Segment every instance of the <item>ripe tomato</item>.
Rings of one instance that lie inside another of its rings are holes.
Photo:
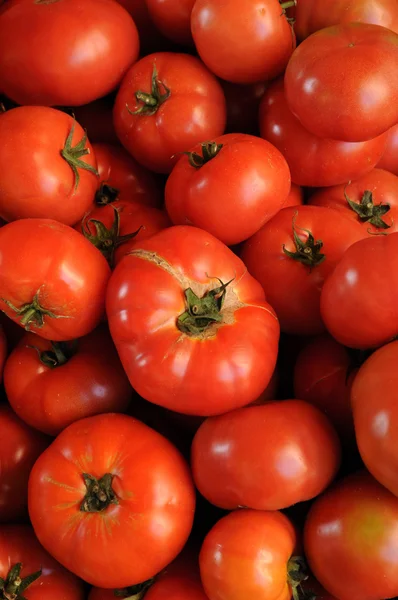
[[[260,126],[261,136],[270,142],[280,150],[286,159],[290,169],[292,181],[298,185],[316,187],[323,187],[341,184],[360,177],[371,170],[380,159],[384,151],[388,134],[386,133],[374,139],[365,142],[351,143],[320,138],[307,131],[289,109],[285,97],[283,80],[278,80],[270,85],[264,96],[260,106]]]
[[[124,201],[116,201],[111,204],[94,208],[76,227],[77,231],[83,234],[94,246],[100,250],[112,268],[142,240],[150,237],[159,231],[171,225],[171,221],[165,211],[134,202]]]
[[[294,388],[295,396],[316,406],[326,413],[340,435],[343,442],[350,442],[354,437],[353,419],[350,401],[351,388],[357,371],[348,350],[327,334],[311,339],[303,348],[298,355],[294,370]]]
[[[49,442],[45,436],[31,428],[18,418],[8,405],[0,404],[0,411],[0,522],[14,522],[23,519],[27,516],[28,484],[29,475],[35,461],[44,450]]]
[[[193,45],[191,30],[191,13],[195,0],[146,0],[150,15],[158,30],[165,36],[170,39],[175,43],[188,46]]]
[[[109,96],[99,99],[88,104],[73,108],[73,112],[78,122],[87,132],[89,138],[92,143],[118,144],[118,140],[113,123],[113,96]]]
[[[382,157],[377,166],[382,169],[384,169],[398,176],[398,123],[396,126],[392,127],[389,131],[387,135],[387,139],[385,151]]]
[[[129,66],[137,60],[139,49],[138,33],[133,20],[121,6],[110,0],[63,0],[34,2],[16,0],[9,2],[0,14],[0,77],[2,92],[18,104],[50,106],[54,105],[67,106],[84,105],[107,94],[117,87]]]
[[[114,109],[114,121],[117,134],[121,142],[132,156],[141,164],[154,171],[162,173],[169,173],[181,153],[191,149],[195,144],[221,135],[224,131],[226,120],[225,98],[220,85],[216,79],[197,58],[185,54],[162,52],[144,57],[129,70],[122,83],[116,98]]]
[[[2,382],[4,365],[7,357],[8,348],[7,341],[3,326],[0,323],[0,383]]]
[[[231,511],[242,506],[258,510],[279,510],[316,497],[329,485],[337,473],[340,463],[340,444],[336,433],[323,413],[310,404],[300,400],[286,400],[243,408],[217,417],[208,418],[200,427],[193,440],[191,462],[194,481],[201,494],[214,505]]]
[[[112,336],[131,384],[142,397],[152,402],[181,413],[203,416],[219,414],[254,401],[268,384],[275,367],[279,334],[279,324],[274,312],[265,300],[264,292],[258,282],[249,275],[243,263],[230,249],[205,231],[191,227],[176,226],[164,230],[144,241],[119,263],[112,276],[107,291],[107,315]]]
[[[1,291],[0,308],[9,317],[27,330],[31,330],[42,337],[56,341],[64,341],[74,339],[85,335],[94,329],[103,317],[106,286],[110,275],[110,269],[105,259],[97,249],[81,235],[70,227],[49,219],[22,219],[9,224],[0,229],[0,287]]]
[[[398,342],[394,341],[378,350],[362,365],[353,384],[351,398],[354,417],[356,437],[359,450],[366,467],[379,482],[398,497],[398,450],[396,441],[398,428],[398,408],[396,398],[398,378],[397,370]]]
[[[231,513],[219,520],[207,535],[202,546],[199,559],[202,582],[209,600],[240,600],[244,598],[252,598],[258,600],[290,600],[292,596],[292,587],[296,587],[300,582],[300,561],[293,556],[297,542],[295,529],[287,517],[279,512],[256,511],[243,509]]]
[[[171,173],[166,184],[165,197],[166,208],[173,223],[177,225],[190,224],[208,231],[227,245],[232,245],[240,243],[255,233],[281,209],[288,196],[290,187],[290,174],[288,166],[282,154],[271,144],[260,138],[244,134],[227,134],[212,141],[199,144],[186,156],[181,157]]]
[[[343,212],[363,225],[364,229],[371,235],[384,232],[389,233],[398,232],[398,177],[391,173],[380,169],[375,169],[355,181],[318,191],[309,198],[309,204],[332,208]]]
[[[283,209],[259,231],[243,245],[241,256],[249,271],[263,286],[267,299],[276,312],[281,325],[281,330],[287,333],[306,335],[313,335],[323,332],[325,328],[320,315],[320,297],[323,284],[348,247],[366,235],[360,225],[346,216],[331,209],[312,206],[294,206]]]
[[[284,203],[283,208],[285,208],[289,206],[293,206],[302,205],[304,202],[304,195],[303,191],[301,187],[293,183],[292,182],[290,191],[288,196]]]
[[[32,217],[50,218],[72,226],[83,216],[90,206],[98,184],[95,155],[83,129],[72,117],[61,111],[46,107],[37,107],[25,106],[9,110],[0,117],[0,137],[2,141],[0,148],[0,216],[7,221]]]
[[[31,473],[29,484],[29,511],[32,524],[41,543],[59,562],[91,584],[99,587],[114,588],[138,584],[152,577],[171,562],[184,547],[192,526],[195,504],[195,494],[188,467],[179,453],[168,440],[139,421],[125,415],[107,414],[87,418],[74,423],[62,432],[37,461]]]
[[[52,600],[56,598],[64,600],[85,600],[85,595],[83,582],[59,565],[44,549],[39,543],[30,526],[24,525],[2,525],[0,529],[0,576],[2,583],[1,593],[3,598],[11,600]]]
[[[357,243],[347,250],[323,287],[321,298],[321,314],[326,327],[336,340],[347,347],[362,349],[376,348],[390,341],[398,334],[398,315],[396,309],[396,301],[398,293],[398,233],[393,233],[387,236],[372,236]]]
[[[263,82],[247,85],[234,84],[226,81],[220,81],[226,98],[227,118],[226,132],[231,133],[244,133],[256,135],[258,132],[258,111],[261,100],[267,88],[267,84]]]
[[[327,27],[344,23],[355,22],[368,23],[385,27],[398,33],[398,14],[395,0],[324,0],[321,4],[313,0],[299,0],[295,9],[295,17],[294,28],[297,36],[301,41],[315,32]]]
[[[364,472],[345,478],[315,501],[309,513],[305,527],[304,539],[305,551],[311,570],[322,585],[334,596],[340,600],[379,600],[383,598],[391,598],[398,595],[398,571],[397,567],[398,541],[396,533],[398,526],[398,499],[378,483],[368,473]]]
[[[398,79],[396,75],[398,60],[398,34],[377,25],[350,22],[321,30],[307,38],[295,51],[286,69],[284,81],[287,101],[291,110],[307,130],[320,137],[352,142],[359,142],[372,139],[386,131],[398,122]]]
[[[106,328],[100,328],[74,343],[52,343],[31,333],[26,334],[7,360],[4,377],[4,383],[8,400],[15,411],[26,423],[47,434],[55,436],[71,423],[85,417],[110,412],[123,412],[127,407],[132,396],[132,391]]]
[[[221,78],[234,83],[245,84],[271,80],[283,72],[295,47],[295,36],[292,27],[285,14],[285,7],[291,6],[293,2],[280,3],[276,0],[265,1],[247,0],[243,3],[239,0],[226,0],[222,2],[215,0],[196,0],[191,15],[191,30],[198,54],[211,71]]]

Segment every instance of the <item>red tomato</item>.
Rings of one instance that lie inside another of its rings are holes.
[[[398,14],[395,0],[325,0],[321,3],[314,0],[298,0],[295,10],[295,16],[294,29],[297,36],[301,41],[313,33],[327,27],[344,23],[357,22],[374,24],[383,26],[398,33]]]
[[[161,230],[171,225],[168,215],[162,210],[133,202],[117,201],[109,205],[97,207],[88,214],[76,228],[81,233],[97,248],[101,251],[112,268],[141,241],[150,237]]]
[[[2,382],[4,365],[7,357],[8,348],[7,343],[7,341],[3,326],[0,323],[0,383]]]
[[[124,79],[117,95],[114,110],[114,121],[117,134],[121,142],[129,152],[139,163],[156,172],[169,173],[181,153],[188,150],[198,143],[221,135],[224,131],[226,120],[225,98],[220,85],[216,79],[197,58],[184,54],[162,52],[144,57],[130,69]]]
[[[397,567],[398,545],[397,533],[398,523],[398,499],[365,472],[348,477],[329,490],[314,503],[307,518],[304,537],[305,551],[311,569],[318,580],[331,594],[340,600],[379,600],[383,598],[391,598],[398,595],[398,571]]]
[[[0,148],[0,216],[7,221],[33,217],[50,218],[69,225],[75,224],[89,208],[98,185],[95,155],[83,129],[72,117],[65,113],[51,108],[25,106],[9,110],[0,117],[0,137],[2,141]]]
[[[261,100],[267,88],[267,84],[262,82],[249,85],[242,85],[221,81],[221,84],[226,98],[227,120],[226,131],[229,133],[242,133],[257,134],[258,130],[258,111]]]
[[[396,496],[398,496],[398,451],[397,442],[398,420],[397,390],[398,378],[397,368],[398,350],[398,342],[394,341],[378,350],[362,365],[354,382],[351,397],[354,419],[357,444],[363,460],[368,469],[379,482]]]
[[[220,416],[207,419],[199,428],[193,441],[191,459],[192,472],[196,486],[202,495],[213,504],[229,511],[243,506],[258,510],[279,510],[313,498],[320,494],[333,480],[340,465],[340,446],[337,434],[321,411],[302,400],[284,400],[240,409]]]
[[[195,504],[195,494],[188,467],[179,453],[168,440],[139,421],[125,415],[107,414],[87,418],[74,423],[62,432],[37,461],[31,473],[29,484],[29,511],[32,524],[41,543],[59,562],[91,584],[99,587],[114,588],[138,584],[154,576],[174,559],[184,546],[192,527]]]
[[[110,0],[65,0],[33,2],[22,0],[15,0],[8,3],[0,15],[0,77],[2,92],[18,104],[52,106],[50,105],[71,106],[86,104],[107,94],[117,87],[130,65],[137,60],[139,49],[138,33],[133,20],[121,6]]]
[[[320,315],[320,297],[323,284],[348,247],[366,235],[361,226],[344,215],[330,209],[312,206],[293,206],[282,210],[258,232],[244,244],[241,255],[249,271],[263,286],[267,299],[276,312],[281,324],[281,330],[287,333],[310,335],[321,333],[325,328]]]
[[[243,509],[229,514],[217,522],[205,538],[200,554],[200,567],[202,582],[209,600],[240,600],[244,598],[251,598],[258,600],[290,600],[292,596],[292,588],[300,582],[299,572],[300,562],[292,556],[296,545],[296,533],[293,526],[286,516],[279,512],[271,512],[248,510]]]
[[[284,78],[287,102],[291,110],[307,130],[320,137],[353,142],[359,142],[372,139],[386,131],[398,122],[398,79],[396,75],[398,60],[398,34],[377,25],[358,23],[346,23],[321,30],[307,38],[296,50],[289,61]]]
[[[193,45],[191,30],[191,13],[195,0],[146,0],[150,15],[158,30],[165,36],[177,44],[188,45]]]
[[[293,206],[302,205],[304,202],[304,195],[303,191],[301,187],[293,183],[292,182],[290,191],[288,196],[284,203],[283,208],[285,208],[289,206]]]
[[[0,522],[13,522],[23,519],[27,516],[28,484],[29,475],[35,461],[48,445],[49,440],[42,434],[32,429],[17,417],[8,405],[0,404]]]
[[[8,224],[0,229],[0,286],[1,292],[0,309],[15,322],[47,339],[55,341],[65,341],[85,335],[94,329],[103,317],[106,286],[110,275],[110,269],[105,259],[97,249],[81,235],[70,227],[49,219],[24,219]]]
[[[97,161],[99,177],[99,187],[96,198],[96,203],[100,205],[106,204],[116,200],[134,202],[149,206],[159,207],[163,200],[159,186],[153,175],[133,159],[122,147],[106,144],[94,144],[94,150]]]
[[[0,529],[0,576],[4,586],[1,591],[3,598],[10,600],[52,600],[56,598],[60,600],[84,600],[85,596],[83,582],[67,571],[52,558],[40,545],[30,526],[24,525],[2,525]]]
[[[360,241],[347,250],[323,287],[321,298],[321,314],[326,327],[336,340],[346,346],[365,350],[378,347],[390,341],[398,334],[398,317],[396,306],[398,291],[398,233],[393,233],[387,236],[374,236]]]
[[[381,159],[377,165],[379,168],[384,169],[398,176],[398,124],[389,130],[387,137],[387,141],[385,151]]]
[[[269,383],[275,367],[279,334],[279,324],[274,312],[267,303],[261,286],[248,273],[243,263],[230,249],[205,231],[196,228],[179,226],[166,229],[142,243],[120,262],[112,276],[107,291],[107,313],[112,336],[131,384],[142,397],[154,403],[178,412],[202,416],[219,414],[254,401]]]
[[[364,142],[352,143],[325,139],[317,137],[305,129],[289,109],[285,98],[283,81],[279,80],[271,84],[265,94],[260,106],[260,124],[261,136],[266,139],[279,149],[286,159],[290,169],[292,181],[298,185],[316,187],[323,187],[341,184],[360,177],[371,170],[380,159],[384,151],[388,134],[383,134],[375,139]]]
[[[379,169],[373,169],[372,171],[355,181],[321,190],[312,195],[309,199],[310,204],[332,208],[343,212],[363,225],[364,229],[371,235],[383,232],[390,233],[398,231],[398,177],[387,171]]]
[[[127,407],[132,396],[132,391],[106,328],[100,328],[74,343],[52,343],[31,333],[26,334],[7,360],[4,377],[4,383],[8,400],[18,416],[31,426],[50,435],[56,435],[71,423],[85,417],[111,412],[123,412]]]
[[[189,224],[204,229],[228,245],[238,244],[255,233],[281,209],[288,196],[290,187],[290,174],[288,166],[282,154],[271,144],[260,138],[243,134],[227,134],[212,141],[197,145],[185,156],[181,157],[171,173],[166,184],[165,197],[166,208],[173,223],[177,225]]]
[[[218,76],[228,81],[241,84],[255,83],[272,79],[283,72],[295,47],[295,36],[291,24],[286,17],[284,8],[293,5],[293,1],[281,4],[276,0],[247,0],[243,3],[239,0],[196,0],[191,15],[191,25],[192,35],[199,55],[208,68]]]
[[[77,120],[86,131],[91,142],[95,143],[118,144],[118,140],[113,123],[113,96],[107,96],[106,98],[102,98],[88,104],[73,108],[73,113]]]

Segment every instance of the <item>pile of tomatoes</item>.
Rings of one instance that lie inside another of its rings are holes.
[[[387,600],[398,595],[398,0],[0,0],[0,600]]]

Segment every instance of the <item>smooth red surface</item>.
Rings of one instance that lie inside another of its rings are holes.
[[[387,135],[387,141],[385,151],[381,159],[377,165],[378,168],[384,169],[398,176],[398,124],[390,129]]]
[[[178,44],[189,46],[193,45],[191,30],[191,15],[192,9],[196,0],[146,0],[150,16],[159,31],[166,37]]]

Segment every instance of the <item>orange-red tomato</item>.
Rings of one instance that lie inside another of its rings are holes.
[[[283,205],[283,209],[289,206],[295,206],[302,205],[304,202],[304,195],[303,191],[301,187],[293,183],[292,182],[290,191],[288,196]]]
[[[389,130],[387,137],[386,147],[383,155],[377,165],[378,168],[384,169],[398,176],[398,124]]]
[[[146,0],[150,16],[159,31],[166,37],[170,39],[175,43],[187,46],[193,45],[191,30],[191,12],[196,0]]]

